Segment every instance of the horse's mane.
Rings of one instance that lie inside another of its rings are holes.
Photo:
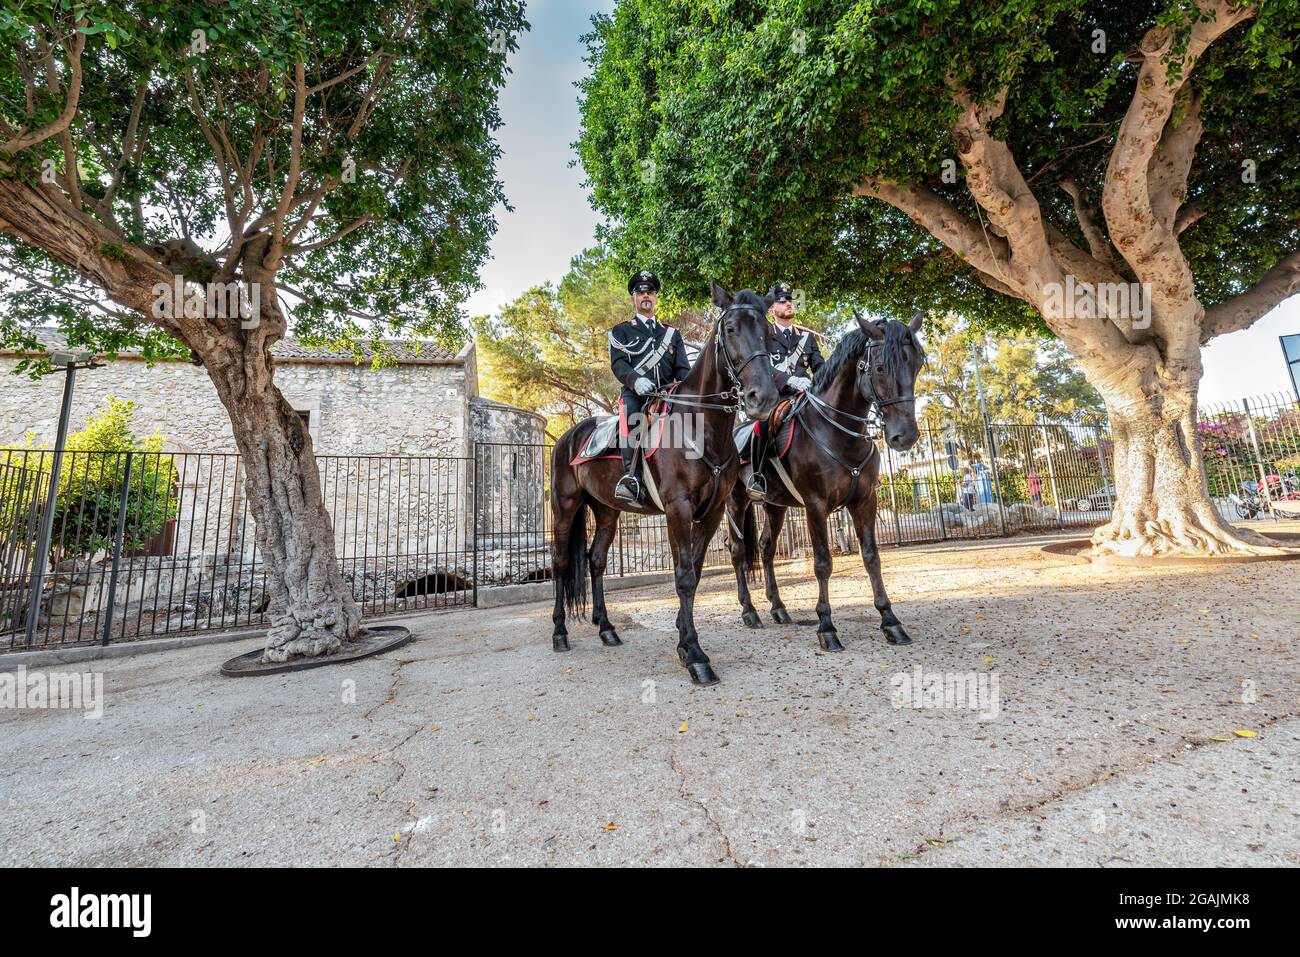
[[[847,363],[855,363],[862,358],[871,339],[859,328],[853,328],[841,338],[831,355],[814,378],[813,389],[819,391],[833,381]],[[906,366],[907,360],[903,351],[904,346],[909,344],[914,348],[920,364],[924,364],[925,356],[923,347],[907,323],[896,321],[884,322],[883,359],[887,367]]]

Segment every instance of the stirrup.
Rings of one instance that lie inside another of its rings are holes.
[[[641,484],[635,476],[626,475],[615,485],[614,496],[617,500],[640,505],[643,497]]]
[[[754,472],[746,482],[746,490],[747,494],[752,501],[762,501],[767,495],[765,477],[759,473]]]

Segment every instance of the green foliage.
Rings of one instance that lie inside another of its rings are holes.
[[[943,182],[944,162],[957,156],[950,131],[956,114],[948,79],[985,99],[1005,84],[1012,91],[995,133],[1005,138],[1052,225],[1082,243],[1068,197],[1054,185],[1067,175],[1098,196],[1116,133],[1134,92],[1137,68],[1124,55],[1157,22],[1175,26],[1174,72],[1195,7],[1184,0],[1008,0],[994,4],[956,0],[767,0],[620,0],[612,14],[597,16],[586,40],[593,72],[581,84],[582,128],[576,144],[596,209],[611,220],[605,235],[623,261],[653,262],[668,284],[699,289],[709,274],[737,284],[785,274],[820,302],[852,302],[902,318],[916,307],[971,316],[987,328],[1045,330],[1029,306],[986,289],[974,271],[903,214],[882,202],[851,197],[853,185],[872,175],[927,186],[973,219],[978,213],[963,181]],[[1205,127],[1187,197],[1208,212],[1181,237],[1205,306],[1233,296],[1300,243],[1300,72],[1292,66],[1300,32],[1300,0],[1273,0],[1212,47],[1196,67]],[[1242,182],[1244,160],[1256,164],[1257,183]],[[1106,52],[1092,52],[1097,29],[1106,31]]]
[[[179,474],[170,455],[162,453],[164,438],[157,434],[141,439],[131,429],[135,404],[109,396],[99,413],[90,417],[84,428],[68,437],[60,472],[53,527],[52,558],[56,561],[66,557],[89,556],[112,547],[116,533],[117,516],[126,474],[126,452],[133,451],[123,549],[126,554],[139,550],[177,515]],[[7,465],[47,474],[52,459],[50,451],[37,448],[30,433],[25,449],[6,453]],[[10,484],[2,493],[11,500],[0,501],[0,515],[25,517],[34,489],[28,485],[21,502],[12,499],[19,494],[18,486]],[[41,503],[49,487],[42,482],[39,493]]]
[[[620,386],[609,371],[607,330],[631,314],[625,279],[598,250],[588,250],[571,260],[570,269],[557,288],[548,283],[525,291],[494,316],[474,317],[472,323],[479,350],[484,395],[548,415],[548,432],[556,437],[577,421],[599,412],[611,412],[616,408]]]
[[[506,201],[496,174],[499,91],[516,36],[526,28],[521,0],[212,0],[202,3],[144,0],[61,1],[0,0],[0,117],[10,130],[32,129],[57,117],[65,102],[64,91],[37,84],[28,112],[28,79],[41,49],[53,49],[56,74],[69,77],[71,30],[80,17],[85,42],[80,100],[70,130],[88,213],[123,237],[102,252],[120,261],[128,244],[151,254],[170,239],[194,238],[206,259],[222,264],[233,228],[251,235],[273,223],[281,196],[291,184],[296,64],[303,64],[305,84],[300,172],[290,223],[309,211],[306,228],[289,244],[277,280],[294,306],[295,333],[310,342],[350,342],[402,333],[463,340],[459,306],[478,285],[477,273],[495,228],[493,207]],[[139,348],[147,359],[187,353],[141,316],[103,300],[103,292],[65,264],[0,233],[0,255],[13,279],[0,293],[0,342],[31,348],[33,327],[57,324],[72,345],[111,355],[126,347]],[[49,163],[63,177],[65,148],[56,135],[9,158],[17,174],[35,181]],[[228,145],[241,162],[219,166],[213,139]],[[249,174],[228,198],[225,188],[242,168]],[[325,184],[331,186],[316,202],[297,201]],[[188,275],[199,276],[205,263],[190,262]]]

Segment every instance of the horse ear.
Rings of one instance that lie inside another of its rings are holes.
[[[909,324],[909,328],[913,334],[919,333],[922,327],[924,318],[924,310],[918,309],[913,316]]]
[[[734,301],[732,294],[710,277],[710,287],[712,300],[715,305],[724,310],[730,307]]]
[[[772,307],[776,298],[776,287],[774,284],[765,295],[764,298],[765,306],[769,311]]]
[[[853,314],[861,331],[869,338],[876,340],[880,340],[884,338],[885,334],[883,327],[879,326],[863,317],[855,308]]]

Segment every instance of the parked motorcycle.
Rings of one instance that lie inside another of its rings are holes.
[[[1265,492],[1261,495],[1260,482],[1253,480],[1246,480],[1241,483],[1242,494],[1229,496],[1239,517],[1243,519],[1253,519],[1262,512],[1272,512],[1272,503],[1276,501],[1300,501],[1300,478],[1292,472],[1284,475],[1272,474],[1265,476]]]

